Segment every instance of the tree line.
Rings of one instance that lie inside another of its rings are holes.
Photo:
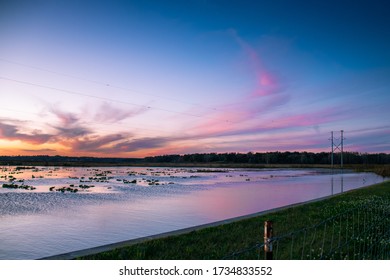
[[[311,152],[276,152],[256,153],[250,152],[248,153],[202,153],[179,155],[165,155],[149,157],[144,158],[143,162],[154,163],[236,163],[259,164],[331,164],[331,154],[326,152],[315,153]],[[352,152],[343,152],[343,164],[390,164],[390,154],[382,153],[377,153],[373,154]],[[341,160],[341,156],[339,152],[334,155],[334,164],[339,164]]]
[[[34,156],[0,156],[0,165],[37,165],[46,166],[50,165],[63,166],[92,166],[95,164],[102,166],[103,165],[130,165],[141,161],[143,159],[131,158],[114,158],[86,157],[75,157],[63,156],[55,155],[57,156],[39,155]]]
[[[129,158],[77,157],[40,155],[34,156],[0,156],[0,165],[49,165],[80,166],[85,165],[90,166],[95,164],[100,165],[137,165],[159,163],[163,163],[178,164],[182,163],[186,164],[197,163],[221,163],[256,164],[331,164],[331,156],[329,152],[322,152],[318,153],[308,152],[280,152],[255,153],[251,152],[247,153],[206,153],[162,155],[142,158]],[[390,154],[382,153],[376,153],[372,154],[352,152],[343,152],[343,164],[390,164]],[[334,155],[334,164],[339,164],[341,159],[340,152]]]

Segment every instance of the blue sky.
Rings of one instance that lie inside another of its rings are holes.
[[[138,157],[162,154],[207,152],[328,151],[330,132],[345,130],[346,150],[361,152],[390,152],[389,96],[390,82],[390,58],[389,3],[385,1],[20,1],[1,1],[0,8],[0,89],[0,154],[29,154]]]

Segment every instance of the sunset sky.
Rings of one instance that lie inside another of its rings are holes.
[[[330,132],[335,131],[336,138],[344,130],[346,151],[390,153],[390,1],[280,1],[219,0],[147,1],[38,1],[2,0],[0,7],[0,155],[48,155],[122,157],[140,157],[165,154],[286,151],[330,151]]]

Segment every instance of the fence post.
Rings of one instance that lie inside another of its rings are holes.
[[[271,239],[273,236],[273,225],[272,221],[265,221],[264,226],[264,245],[265,259],[268,260],[272,260],[273,258],[272,242]]]

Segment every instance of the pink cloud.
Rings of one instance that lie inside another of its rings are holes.
[[[249,61],[250,67],[252,68],[253,74],[255,80],[256,86],[251,95],[251,97],[260,97],[278,94],[284,91],[286,87],[279,75],[272,71],[267,68],[262,61],[259,54],[249,43],[245,41],[239,36],[234,29],[229,30],[230,33],[240,46],[246,55]]]
[[[288,142],[296,129],[305,130],[309,129],[315,133],[319,132],[320,126],[331,123],[339,118],[338,112],[339,108],[325,108],[321,110],[303,113],[293,114],[287,114],[281,115],[281,113],[274,115],[263,116],[257,112],[249,110],[245,111],[245,106],[236,108],[238,109],[227,112],[219,112],[219,114],[215,114],[216,118],[205,121],[191,129],[189,135],[194,139],[222,138],[229,136],[239,136],[261,135],[266,138],[269,135],[277,135],[276,139],[280,137]],[[231,118],[229,122],[218,121],[218,118]]]
[[[274,73],[263,71],[258,71],[257,75],[258,77],[258,81],[257,79],[258,86],[254,91],[252,95],[254,97],[259,97],[272,95],[280,93],[284,90],[284,85],[280,82],[280,78],[277,77]]]
[[[108,122],[113,123],[132,117],[139,115],[149,110],[147,107],[142,106],[131,110],[127,109],[122,109],[112,105],[107,102],[105,102],[101,104],[101,105],[96,111],[94,118],[97,122]]]
[[[72,125],[78,122],[79,121],[79,117],[76,114],[62,111],[57,108],[51,108],[50,111],[52,113],[58,118],[63,126],[67,126]]]
[[[237,130],[242,123],[251,118],[255,115],[249,110],[247,110],[241,105],[230,107],[229,110],[219,111],[214,112],[213,114],[208,116],[199,123],[189,130],[189,134],[200,137],[205,136],[203,137],[213,136],[225,133],[225,132]]]
[[[41,133],[38,131],[34,131],[34,132],[30,134],[24,133],[19,132],[19,127],[15,125],[6,124],[4,123],[0,123],[0,139],[10,140],[12,141],[16,140],[20,140],[20,141],[33,144],[37,144],[37,145],[45,143],[51,140],[53,136],[53,135],[49,134]]]
[[[327,121],[327,118],[321,115],[317,115],[317,113],[303,113],[305,114],[300,114],[283,117],[272,121],[272,127],[277,128],[297,127],[317,125],[323,123]]]
[[[229,30],[230,33],[240,46],[247,58],[246,63],[249,63],[249,67],[253,73],[255,84],[255,88],[251,89],[251,94],[243,96],[238,102],[233,102],[230,104],[220,104],[220,110],[212,112],[211,114],[204,118],[190,130],[190,134],[194,137],[210,137],[239,134],[244,131],[251,131],[258,130],[260,125],[264,127],[266,125],[264,117],[264,113],[272,112],[275,108],[290,102],[290,95],[284,92],[286,87],[279,76],[273,71],[271,71],[264,66],[257,51],[239,36],[235,30]],[[255,125],[252,123],[256,121]]]
[[[102,148],[106,145],[109,145],[116,142],[124,139],[125,137],[124,136],[119,134],[114,134],[116,135],[98,136],[91,136],[79,139],[77,139],[74,141],[68,141],[73,144],[72,145],[72,149],[76,151],[94,151],[98,150]]]
[[[283,116],[270,119],[269,118],[261,120],[258,124],[251,127],[247,129],[243,129],[235,131],[235,134],[240,135],[258,133],[276,130],[285,130],[289,131],[295,128],[299,128],[303,127],[314,128],[320,125],[329,123],[337,119],[337,115],[332,113],[333,109],[324,109],[319,111]]]

